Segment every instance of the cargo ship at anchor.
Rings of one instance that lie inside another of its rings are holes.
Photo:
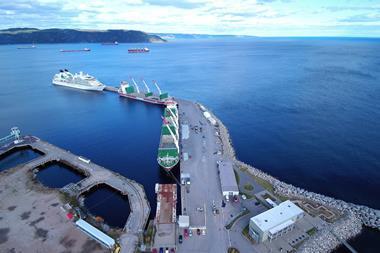
[[[168,95],[168,93],[163,93],[156,82],[154,82],[159,94],[155,94],[150,90],[148,86],[144,80],[142,81],[145,86],[145,90],[140,92],[140,89],[138,85],[132,77],[132,79],[133,85],[126,81],[122,81],[120,85],[120,87],[118,91],[119,95],[128,98],[141,101],[150,103],[155,104],[165,105],[173,101],[173,98]]]
[[[157,158],[158,164],[168,172],[170,172],[178,163],[180,159],[179,136],[179,122],[178,105],[174,100],[166,105],[162,119],[163,119],[163,123],[161,129],[161,135]]]

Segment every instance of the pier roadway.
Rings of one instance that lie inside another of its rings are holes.
[[[15,147],[28,146],[45,154],[23,165],[25,170],[31,170],[50,161],[59,161],[69,165],[74,169],[86,175],[86,178],[75,184],[70,185],[71,187],[64,187],[69,193],[77,197],[84,192],[89,190],[95,186],[103,183],[108,185],[128,196],[131,211],[120,239],[121,252],[124,253],[134,252],[138,242],[141,237],[150,213],[150,207],[143,186],[132,180],[126,178],[105,168],[90,162],[88,163],[79,159],[78,156],[32,136],[25,136],[20,144],[12,144],[7,147],[0,149],[0,155]]]
[[[190,216],[190,229],[193,229],[193,236],[183,240],[183,243],[178,245],[178,252],[184,252],[189,253],[193,252],[201,253],[205,252],[216,253],[226,252],[230,244],[229,234],[225,227],[228,217],[225,217],[223,208],[221,208],[222,196],[220,183],[217,168],[217,161],[223,159],[223,156],[217,153],[221,150],[221,144],[216,135],[216,129],[204,117],[201,110],[195,103],[182,100],[178,100],[181,126],[188,125],[190,130],[189,135],[181,139],[182,153],[181,163],[180,167],[181,173],[189,173],[191,182],[189,186],[181,186],[181,192],[182,214]],[[214,215],[212,209],[213,201],[221,213]],[[205,229],[205,235],[197,235],[196,228]],[[183,159],[186,152],[189,158],[186,161]],[[202,211],[196,211],[200,207],[205,209]],[[181,228],[178,233],[183,234],[183,230]]]

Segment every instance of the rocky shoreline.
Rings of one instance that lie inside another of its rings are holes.
[[[222,152],[225,156],[233,160],[236,165],[246,167],[248,172],[252,175],[267,181],[272,185],[276,194],[290,198],[294,198],[302,200],[310,200],[319,204],[339,210],[343,215],[338,221],[321,230],[309,240],[303,244],[299,250],[301,252],[330,252],[339,246],[341,242],[338,238],[331,233],[332,230],[335,235],[339,235],[339,239],[344,241],[354,237],[360,234],[363,225],[380,230],[380,211],[366,206],[353,204],[317,193],[311,192],[281,181],[266,173],[250,165],[244,163],[236,159],[236,155],[232,143],[228,130],[224,125],[212,112],[208,110],[216,120],[218,124],[217,128],[223,149]]]

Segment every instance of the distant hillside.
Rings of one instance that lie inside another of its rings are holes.
[[[254,36],[240,35],[222,35],[202,34],[190,34],[172,33],[157,33],[155,34],[166,40],[185,39],[202,39],[221,38],[237,38],[248,37],[252,37]]]
[[[8,29],[0,30],[0,44],[27,44],[36,43],[93,43],[112,42],[116,41],[120,43],[138,43],[145,42],[149,43],[156,42],[167,42],[158,35],[148,34],[140,31],[128,30],[86,30],[64,29],[46,29],[42,30],[34,28],[10,28]]]

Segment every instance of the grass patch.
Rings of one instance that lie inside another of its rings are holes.
[[[241,195],[245,195],[247,199],[251,199],[256,197],[252,194],[244,192],[241,192]]]
[[[78,199],[74,196],[72,196],[67,193],[63,193],[59,195],[61,196],[60,197],[62,201],[62,202],[67,203],[68,203],[73,207],[79,207],[80,205]]]
[[[237,171],[235,169],[234,172],[237,184],[239,185],[240,181],[240,177]]]
[[[148,245],[152,245],[153,243],[154,236],[155,232],[154,227],[152,219],[149,223],[147,228],[145,232],[144,233],[144,244]]]
[[[257,183],[259,184],[265,189],[272,193],[274,192],[274,189],[272,185],[267,181],[259,177],[255,176],[253,176]]]
[[[235,248],[231,248],[233,247],[229,248],[228,249],[228,253],[239,253],[239,251]]]
[[[225,226],[227,230],[228,229],[231,229],[235,222],[240,218],[244,216],[249,213],[249,210],[246,209],[233,219],[230,223]]]
[[[242,231],[242,235],[252,243],[256,243],[255,242],[251,237],[249,234],[249,225],[247,225]]]
[[[252,191],[253,189],[253,185],[248,183],[244,185],[244,189],[248,191]]]
[[[306,232],[309,236],[313,236],[317,231],[317,230],[314,226],[313,228],[309,230]]]

